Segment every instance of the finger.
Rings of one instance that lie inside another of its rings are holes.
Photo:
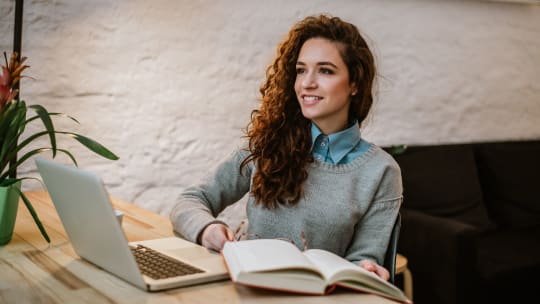
[[[358,264],[368,271],[375,273],[378,276],[382,279],[388,281],[390,277],[390,275],[387,269],[383,267],[372,261],[367,260],[363,260]]]
[[[235,239],[235,235],[233,231],[231,229],[227,228],[226,229],[226,237],[227,241],[233,241]]]
[[[364,260],[360,261],[359,265],[366,270],[371,272],[375,272],[376,270],[375,264],[371,261],[367,260]]]
[[[387,269],[383,267],[379,266],[378,265],[376,272],[377,275],[381,278],[386,281],[388,281],[390,277],[390,275]]]

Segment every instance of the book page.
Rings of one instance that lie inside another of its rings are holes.
[[[379,277],[374,273],[370,272],[355,264],[339,256],[327,251],[315,249],[304,251],[304,255],[314,263],[323,274],[329,285],[336,283],[339,285],[392,298],[403,302],[408,303],[409,301],[400,289]]]
[[[316,268],[302,253],[296,246],[286,241],[274,239],[258,239],[256,240],[250,240],[234,242],[227,242],[224,247],[223,254],[226,259],[236,260],[239,265],[239,270],[246,272],[267,271],[291,268],[302,269],[309,269],[318,272]]]
[[[320,271],[324,276],[327,281],[333,281],[333,279],[340,276],[340,273],[349,272],[358,272],[366,274],[368,276],[373,278],[373,279],[382,281],[378,276],[368,271],[333,253],[324,250],[314,249],[310,249],[303,253],[311,262],[315,264]]]

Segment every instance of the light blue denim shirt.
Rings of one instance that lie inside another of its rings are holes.
[[[358,126],[357,121],[354,121],[347,129],[327,135],[323,134],[321,130],[313,122],[311,127],[312,143],[312,155],[316,160],[333,164],[348,164],[361,155],[370,148],[371,144],[365,141],[361,138],[360,129]]]

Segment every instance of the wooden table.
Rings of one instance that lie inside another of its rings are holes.
[[[306,296],[262,290],[235,285],[230,280],[152,293],[148,293],[137,288],[79,258],[72,249],[61,223],[47,193],[43,191],[26,192],[47,230],[51,240],[50,245],[44,240],[25,206],[20,202],[13,238],[9,244],[0,247],[0,303],[221,303],[361,303],[365,304],[396,303],[380,297],[341,290],[327,296]],[[114,207],[124,212],[122,225],[128,241],[133,241],[173,236],[172,228],[168,218],[146,210],[129,203],[112,198]]]

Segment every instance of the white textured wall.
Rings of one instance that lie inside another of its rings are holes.
[[[107,161],[89,153],[72,140],[61,141],[78,156],[81,166],[101,174],[113,195],[162,213],[181,190],[199,177],[238,144],[251,110],[257,106],[258,88],[278,43],[293,23],[310,14],[327,12],[354,23],[366,34],[376,55],[380,70],[378,93],[373,115],[363,133],[367,139],[381,145],[480,141],[487,140],[540,138],[540,5],[474,1],[369,0],[359,1],[298,1],[133,0],[44,0],[25,2],[23,52],[31,66],[26,74],[35,78],[22,81],[22,96],[27,102],[45,105],[50,110],[68,113],[80,120],[81,126],[74,129],[105,144],[121,157],[118,162]],[[14,0],[1,0],[0,5],[0,50],[11,51]],[[29,165],[20,174],[35,174],[33,164]],[[74,128],[67,120],[58,120],[58,126]],[[38,183],[26,182],[25,188],[40,188]]]

